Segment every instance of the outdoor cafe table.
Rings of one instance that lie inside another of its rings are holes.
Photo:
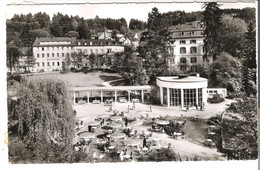
[[[131,124],[132,126],[136,126],[144,124],[143,123],[143,121],[133,121]]]
[[[110,117],[111,120],[116,121],[121,121],[122,119],[122,117],[120,116],[114,116]]]
[[[85,132],[80,134],[80,138],[88,139],[93,138],[96,136],[94,135],[96,134],[92,133]]]
[[[125,142],[127,146],[136,146],[140,145],[141,141],[136,139],[129,139]]]
[[[105,114],[100,114],[102,115],[97,115],[97,118],[102,118],[100,119],[106,118],[109,116]]]
[[[157,124],[160,125],[169,125],[170,122],[169,121],[165,121],[161,120],[163,121],[157,121]]]
[[[89,122],[88,125],[91,126],[99,126],[100,125],[100,121],[91,121],[93,122]]]
[[[119,138],[123,138],[127,135],[123,133],[113,133],[115,134],[111,134],[111,137],[121,139]]]
[[[114,128],[118,128],[122,127],[122,124],[116,123],[112,123],[108,125],[109,127]]]

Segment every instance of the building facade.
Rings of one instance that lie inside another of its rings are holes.
[[[119,44],[112,40],[77,40],[74,36],[73,38],[67,37],[55,37],[51,38],[37,38],[33,45],[33,54],[36,60],[36,64],[33,69],[37,71],[53,71],[62,70],[63,66],[65,66],[65,57],[71,57],[72,53],[77,53],[82,52],[84,56],[89,56],[90,54],[101,55],[107,55],[111,56],[111,54],[124,51],[124,47],[120,44]],[[72,65],[68,66],[72,68]]]
[[[174,77],[157,77],[156,83],[160,90],[160,98],[161,104],[165,105],[169,107],[173,106],[174,107],[179,107],[182,109],[184,109],[188,107],[193,107],[206,106],[207,104],[207,92],[208,80],[204,78],[196,76],[176,76]]]
[[[170,29],[172,36],[172,40],[174,43],[170,45],[168,49],[171,57],[170,57],[168,62],[169,66],[169,69],[172,70],[177,66],[182,72],[198,72],[199,66],[202,63],[203,59],[204,50],[203,49],[204,40],[205,36],[203,35],[204,29],[202,25],[199,21],[195,21],[197,22],[193,22],[180,25],[174,26]]]

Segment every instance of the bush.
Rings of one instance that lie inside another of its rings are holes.
[[[220,103],[224,101],[225,99],[221,97],[218,93],[217,93],[213,95],[213,97],[208,99],[208,102],[213,103]]]
[[[83,67],[80,71],[84,73],[85,74],[89,73],[91,69],[88,67]]]
[[[162,149],[152,151],[149,155],[142,155],[139,159],[139,161],[148,162],[154,162],[171,161],[179,161],[180,159],[179,155],[178,155],[171,149],[166,148],[162,148]]]
[[[78,72],[80,71],[76,68],[72,67],[70,69],[71,72]]]
[[[160,104],[160,100],[159,89],[157,86],[156,88],[152,89],[150,93],[151,94],[147,94],[147,97],[149,101],[151,104],[155,104],[159,105]]]

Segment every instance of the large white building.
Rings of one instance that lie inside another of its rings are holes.
[[[200,63],[202,63],[203,56],[204,52],[203,47],[205,35],[204,37],[203,33],[204,29],[199,21],[195,21],[197,22],[193,22],[175,26],[171,27],[172,39],[174,42],[169,48],[169,52],[171,56],[169,60],[169,66],[170,70],[177,66],[181,71],[186,72],[197,72],[199,68],[198,67]]]
[[[55,37],[51,38],[37,38],[33,45],[33,54],[36,59],[36,64],[32,71],[39,71],[41,70],[46,71],[50,71],[61,70],[65,64],[65,57],[68,56],[70,57],[73,52],[82,52],[83,54],[88,56],[92,53],[96,55],[102,55],[115,53],[124,51],[124,47],[120,44],[116,43],[115,41],[109,40],[77,40],[74,36],[73,38],[67,37]]]

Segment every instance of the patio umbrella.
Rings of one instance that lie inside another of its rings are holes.
[[[100,125],[100,121],[91,121],[93,122],[89,122],[88,125],[91,126],[99,126]]]
[[[102,115],[97,115],[97,118],[102,118],[100,119],[106,118],[109,116],[105,114],[100,114]]]
[[[170,122],[169,121],[165,121],[161,120],[163,121],[157,121],[157,124],[162,125],[169,125]]]
[[[89,139],[90,138],[94,138],[95,136],[95,134],[93,133],[89,133],[85,132],[81,134],[80,133],[80,138]]]
[[[136,126],[144,124],[143,123],[143,121],[133,121],[131,124],[132,126]]]
[[[110,137],[117,138],[123,138],[127,135],[123,133],[115,133],[110,135],[112,136]]]
[[[113,121],[121,121],[122,119],[122,117],[120,116],[113,116],[109,118]]]
[[[125,142],[127,146],[136,146],[140,145],[141,141],[136,139],[129,139]]]
[[[114,128],[118,128],[122,127],[122,124],[116,123],[112,123],[108,125],[109,127]]]

